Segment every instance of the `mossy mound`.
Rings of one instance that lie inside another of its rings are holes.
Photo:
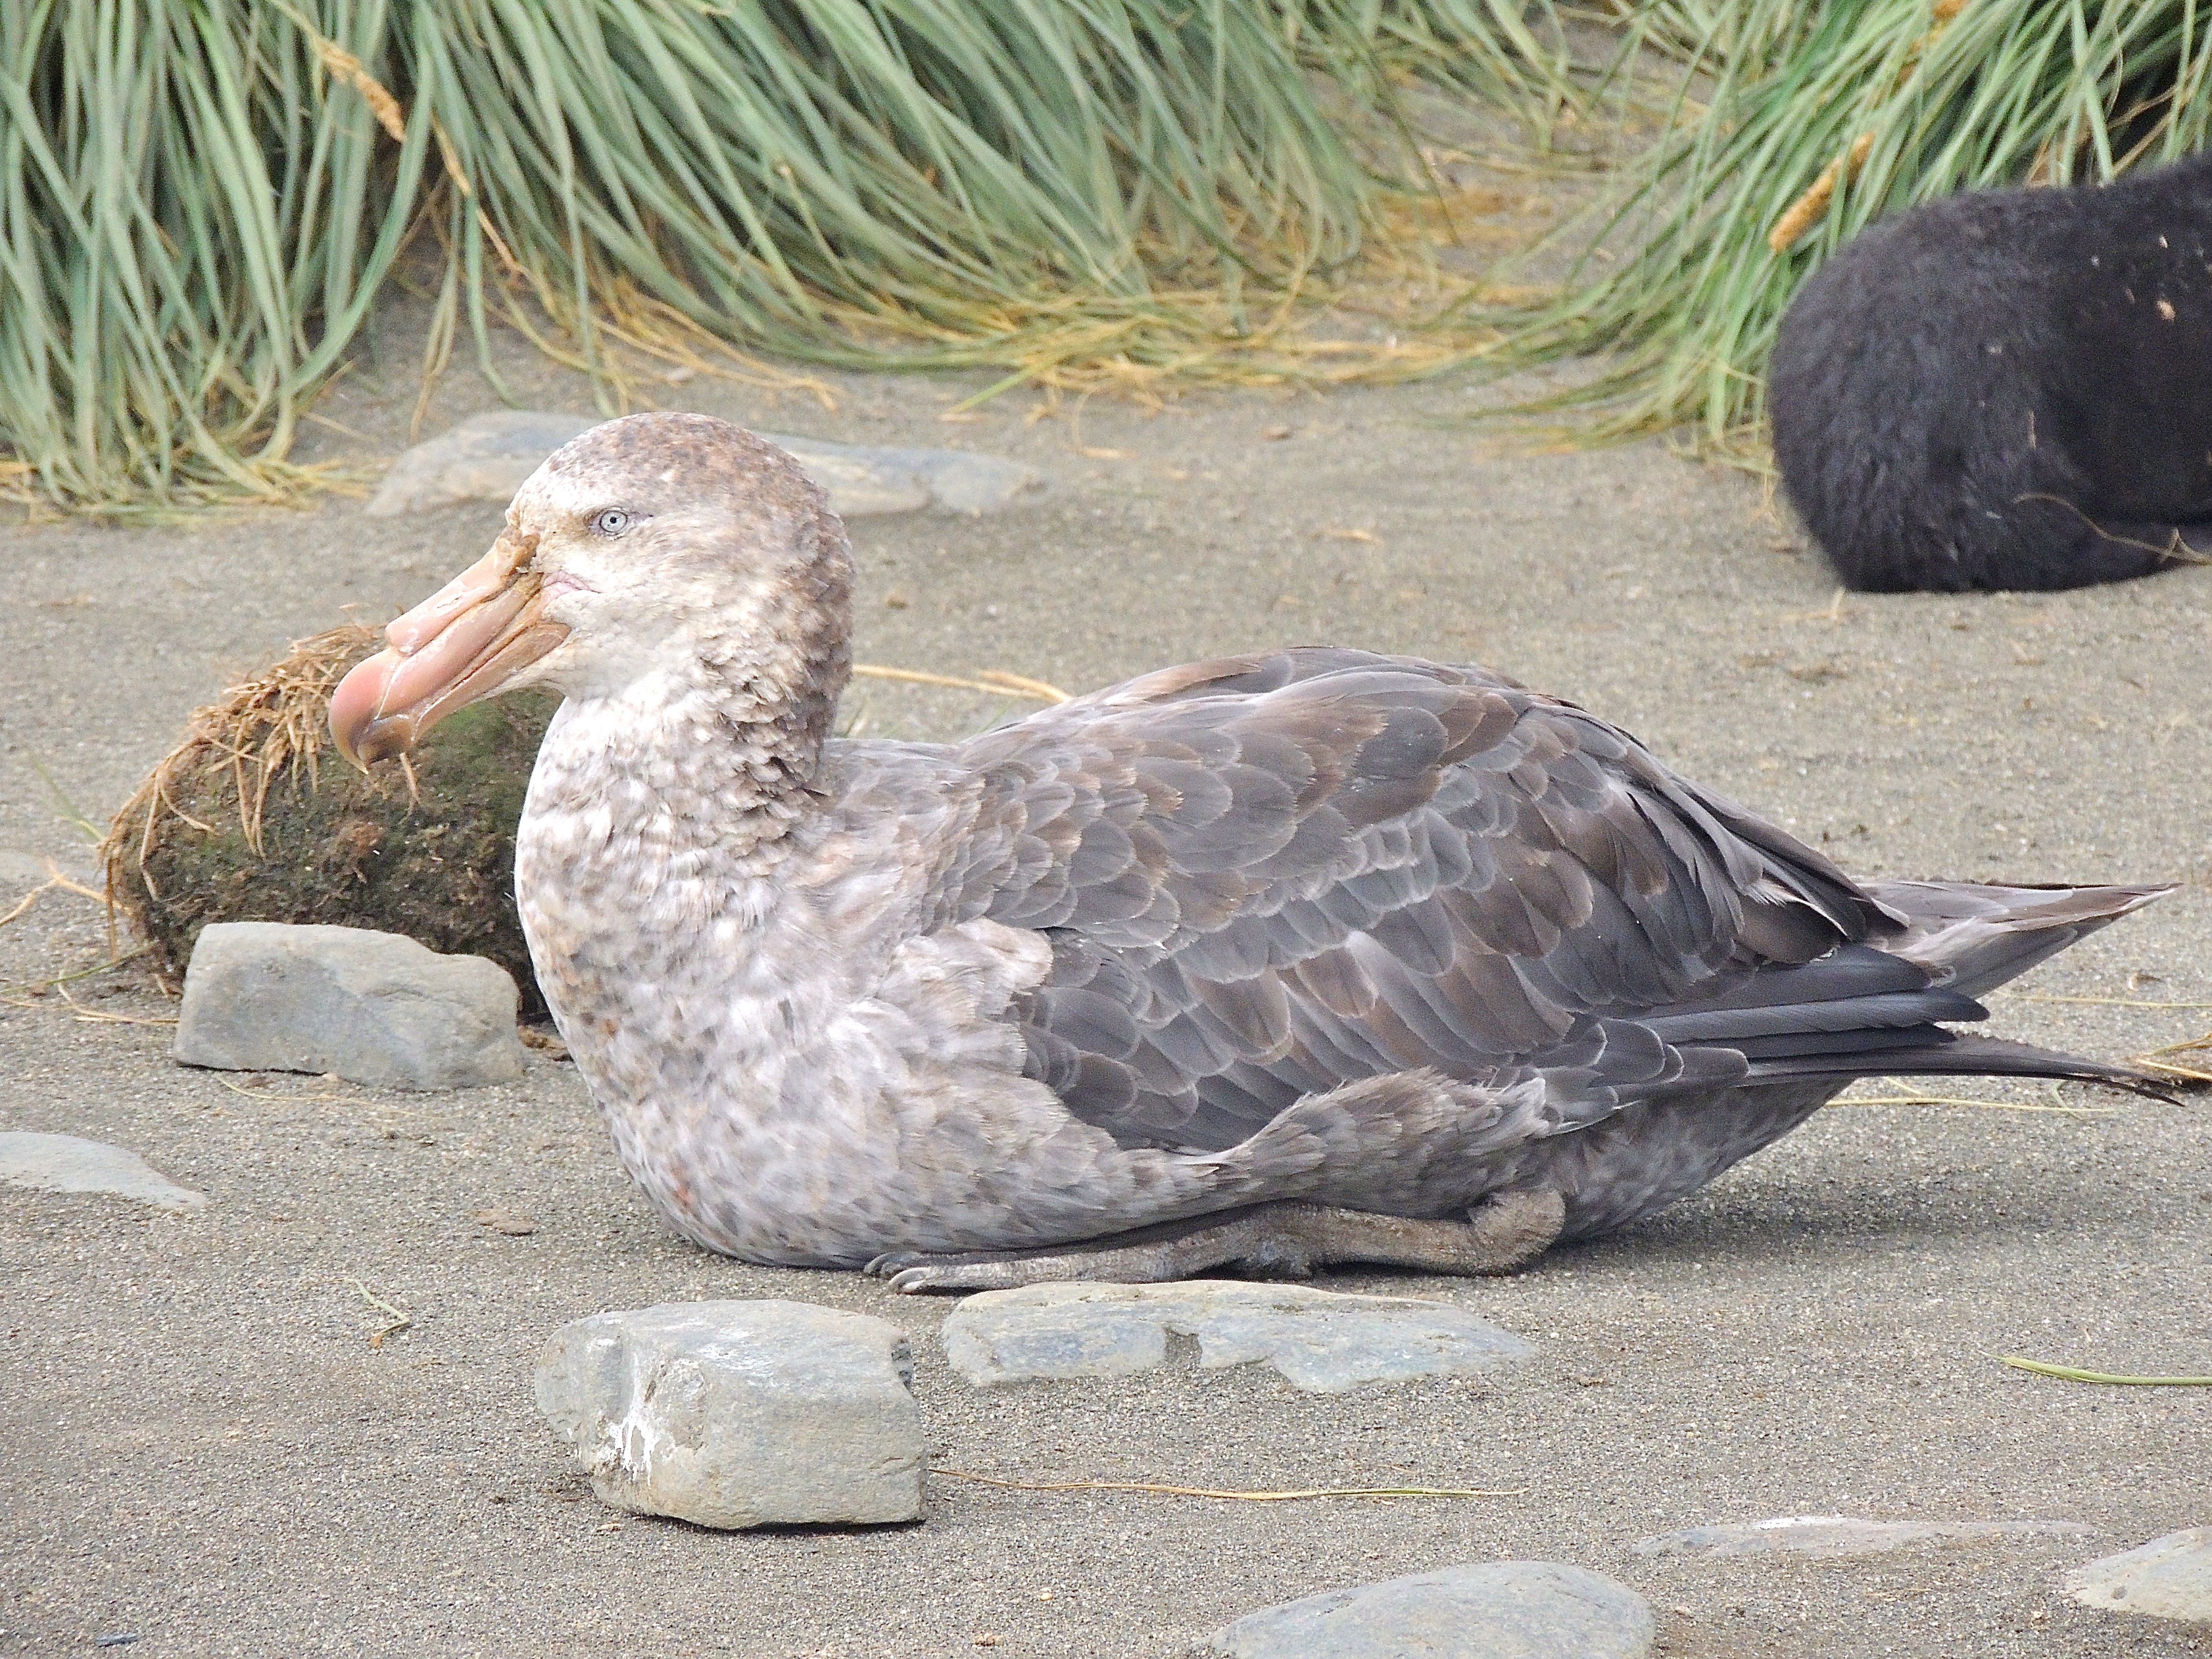
[[[404,933],[441,952],[483,955],[507,969],[519,986],[525,1018],[544,1016],[513,896],[514,837],[536,750],[559,700],[552,694],[525,694],[464,708],[436,726],[407,762],[365,775],[337,757],[327,731],[328,696],[346,671],[382,645],[378,632],[353,625],[298,642],[285,659],[192,715],[185,739],[158,765],[113,822],[105,848],[109,901],[137,924],[166,974],[180,975],[201,928],[210,922],[249,921],[341,925]]]

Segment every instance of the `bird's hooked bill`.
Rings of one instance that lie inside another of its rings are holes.
[[[567,637],[568,628],[544,617],[540,578],[530,568],[537,538],[504,532],[484,556],[439,592],[386,626],[387,648],[351,669],[333,692],[330,706],[330,727],[340,753],[362,769],[411,749],[434,724],[456,709],[494,694]]]

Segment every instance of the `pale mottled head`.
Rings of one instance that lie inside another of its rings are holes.
[[[386,628],[387,649],[351,672],[331,697],[331,728],[342,751],[362,765],[404,751],[445,714],[493,694],[527,685],[549,685],[575,699],[620,696],[659,676],[679,684],[714,678],[754,690],[767,702],[821,704],[823,720],[845,678],[852,569],[847,537],[821,490],[787,454],[732,423],[700,414],[641,414],[605,422],[562,447],[521,486],[507,512],[506,528],[482,561]]]

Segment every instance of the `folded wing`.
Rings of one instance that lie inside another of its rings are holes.
[[[1551,1073],[1593,1118],[1630,1101],[1724,1085],[1765,1068],[1790,1075],[1910,1069],[1913,1052],[1951,1040],[1933,1022],[1983,1017],[1942,970],[1881,948],[1907,931],[1906,918],[1783,833],[1668,772],[1630,737],[1581,710],[1483,672],[1348,651],[1299,650],[1189,665],[1131,682],[969,741],[957,753],[981,778],[981,795],[945,898],[951,913],[1042,931],[1054,947],[1050,978],[1017,1007],[1035,1074],[1081,1116],[1127,1145],[1214,1152],[1243,1140],[1300,1098],[1387,1073],[1425,1068],[1469,1083]]]

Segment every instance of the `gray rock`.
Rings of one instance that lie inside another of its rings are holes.
[[[763,437],[790,453],[830,495],[832,507],[842,516],[910,511],[931,506],[947,511],[977,514],[1012,505],[1024,495],[1042,489],[1043,478],[1034,468],[1002,458],[942,448],[848,446],[787,434],[762,434]],[[883,505],[860,504],[878,498]]]
[[[245,922],[208,925],[199,935],[186,974],[173,1057],[183,1064],[218,1068],[332,1073],[355,1082],[420,1090],[441,1090],[515,1080],[524,1074],[523,1050],[516,1031],[517,990],[507,971],[483,957],[441,955],[403,935],[345,927]]]
[[[843,446],[781,434],[763,434],[763,438],[792,453],[813,481],[828,492],[832,509],[843,518],[914,513],[932,507],[935,498],[927,479],[910,461],[916,452]]]
[[[1547,1562],[1509,1561],[1452,1567],[1310,1597],[1249,1615],[1212,1636],[1205,1650],[1237,1659],[1640,1659],[1650,1650],[1656,1626],[1645,1599],[1609,1578],[1575,1566]]]
[[[1785,1553],[1830,1558],[1869,1554],[1925,1542],[1966,1544],[2004,1538],[2068,1535],[2090,1530],[2079,1523],[2041,1521],[1922,1522],[1881,1522],[1838,1516],[1796,1516],[1741,1523],[1688,1528],[1642,1539],[1632,1547],[1638,1555],[1738,1555]]]
[[[2133,1550],[2098,1559],[2069,1572],[2065,1587],[2074,1600],[2091,1607],[2203,1624],[2212,1624],[2212,1527],[2198,1527],[2166,1534]]]
[[[471,416],[437,438],[416,445],[402,453],[364,509],[371,516],[399,516],[477,499],[505,503],[545,458],[570,439],[599,423],[601,417],[532,411],[498,410]]]
[[[1298,1389],[1339,1393],[1366,1382],[1483,1371],[1534,1353],[1529,1344],[1448,1304],[1421,1299],[1334,1293],[1304,1286],[1199,1280],[1169,1285],[1045,1284],[971,1296],[945,1320],[942,1334],[948,1359],[970,1383],[988,1387],[1037,1379],[1121,1375],[1152,1369],[1164,1362],[1169,1333],[1197,1339],[1203,1369],[1266,1362]]]
[[[920,1519],[927,1456],[907,1341],[891,1324],[869,1316],[795,1302],[764,1300],[674,1304],[595,1316],[562,1327],[548,1343],[536,1372],[536,1400],[605,1502],[631,1512],[665,1515],[722,1529],[793,1523],[871,1524]]]
[[[1001,508],[1043,484],[1037,471],[1012,460],[952,450],[844,445],[790,434],[761,434],[793,455],[830,495],[833,509],[846,517],[914,512],[933,507],[950,511],[977,513]],[[408,449],[394,464],[365,510],[373,516],[395,516],[478,499],[504,504],[553,450],[599,422],[599,417],[542,412],[501,410],[471,416],[442,435]]]
[[[112,1194],[167,1209],[185,1209],[205,1204],[204,1194],[173,1182],[135,1153],[118,1146],[66,1134],[9,1131],[0,1134],[0,1182],[53,1193]]]
[[[1036,469],[1006,459],[959,451],[930,448],[909,451],[916,468],[927,479],[940,510],[976,514],[1012,505],[1025,495],[1041,492],[1045,487],[1045,477]]]

